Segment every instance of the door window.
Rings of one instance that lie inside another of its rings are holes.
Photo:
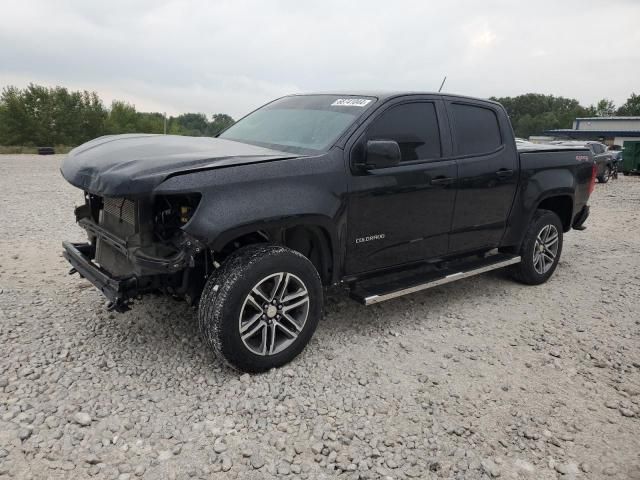
[[[440,135],[435,105],[431,102],[418,102],[413,103],[397,105],[387,110],[369,126],[366,136],[366,140],[394,140],[399,144],[401,152],[401,161],[406,162],[418,160],[427,160],[441,158],[441,150]]]
[[[502,144],[502,139],[499,124],[495,112],[491,109],[473,105],[455,103],[451,105],[451,110],[455,129],[456,141],[459,155],[479,155],[489,153],[498,149]]]

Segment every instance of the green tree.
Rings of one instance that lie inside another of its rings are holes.
[[[215,136],[230,126],[235,122],[233,118],[226,114],[222,114],[218,113],[212,115],[212,121],[208,125],[206,131],[206,135]]]
[[[79,91],[70,91],[62,86],[52,88],[31,84],[23,89],[11,86],[5,87],[0,94],[0,145],[45,146],[65,145],[74,146],[105,134],[140,133],[163,133],[165,120],[163,114],[156,112],[138,112],[134,105],[122,101],[114,100],[108,110],[95,92]],[[214,136],[234,122],[232,118],[225,114],[213,114],[211,121],[203,113],[186,113],[175,117],[167,118],[167,133],[181,135]]]
[[[171,116],[168,120],[167,133],[173,135],[186,135],[186,133],[184,129],[177,120],[177,117],[176,117]]]
[[[106,112],[97,94],[86,92],[70,92],[64,87],[48,88],[31,84],[23,90],[13,87],[6,87],[0,97],[0,143],[7,145],[76,145],[102,134]]]
[[[631,95],[622,106],[618,109],[617,114],[621,116],[640,116],[640,95],[635,95],[637,94],[633,93]]]
[[[0,98],[0,144],[7,145],[28,145],[32,143],[29,140],[32,128],[32,120],[29,116],[25,104],[23,91],[13,86],[10,86],[3,89],[2,95]]]
[[[154,112],[150,113],[144,112],[138,112],[137,116],[135,133],[151,133],[160,134],[164,132],[164,116],[162,113]]]
[[[135,106],[125,102],[114,100],[111,105],[105,124],[105,130],[107,134],[137,133],[137,114]]]
[[[596,116],[601,117],[607,117],[614,116],[616,112],[616,108],[613,101],[609,99],[604,98],[599,101],[594,108]]]
[[[101,100],[95,92],[90,92],[84,91],[82,94],[83,116],[82,123],[82,136],[69,145],[82,143],[105,134],[105,124],[108,114]]]
[[[176,121],[181,128],[184,135],[198,136],[202,136],[206,134],[208,123],[206,115],[199,113],[186,113],[176,117]]]
[[[532,135],[541,135],[546,130],[558,128],[570,128],[574,118],[588,116],[591,112],[586,108],[581,106],[577,100],[549,95],[529,93],[514,97],[492,98],[502,104],[506,109],[510,117],[516,136],[526,138]]]
[[[83,134],[83,120],[84,106],[81,92],[70,92],[65,88],[57,87],[48,91],[49,99],[51,106],[51,135],[48,144],[59,144],[72,145],[82,138]]]
[[[23,93],[23,99],[27,114],[30,120],[29,125],[29,129],[26,133],[28,137],[26,145],[53,145],[56,138],[58,127],[59,118],[56,117],[56,111],[53,93],[51,89],[41,86],[30,84]]]

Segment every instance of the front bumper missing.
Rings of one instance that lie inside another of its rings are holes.
[[[199,241],[185,236],[180,243],[178,252],[166,258],[148,255],[141,248],[129,247],[125,241],[113,235],[91,221],[80,221],[80,225],[96,237],[107,242],[130,261],[130,269],[124,276],[115,276],[94,262],[94,247],[88,243],[72,243],[67,241],[63,241],[63,255],[73,268],[71,273],[77,272],[97,287],[110,302],[109,309],[120,311],[126,311],[129,307],[130,300],[155,288],[165,285],[173,285],[173,283],[165,283],[166,279],[175,279],[177,274],[179,281],[184,281],[186,275],[191,268],[195,267],[195,257],[203,252],[205,248]]]
[[[135,273],[144,274],[168,274],[177,272],[188,266],[193,266],[193,256],[201,252],[204,247],[198,242],[191,239],[185,239],[178,252],[172,256],[167,258],[156,257],[145,254],[141,248],[130,247],[126,241],[114,235],[88,218],[83,218],[78,221],[78,225],[94,236],[99,238],[111,246],[122,255],[130,260],[134,268],[138,269]]]
[[[128,307],[128,300],[137,295],[137,288],[138,284],[137,279],[134,275],[123,278],[115,278],[92,262],[90,258],[90,254],[91,246],[87,243],[72,243],[64,240],[63,245],[63,255],[72,266],[81,276],[85,278],[101,291],[106,298],[111,302],[110,308],[120,311],[125,311]]]

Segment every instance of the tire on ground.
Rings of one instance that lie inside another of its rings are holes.
[[[610,166],[606,166],[604,171],[602,175],[598,176],[597,179],[599,183],[606,183],[609,181],[611,174],[611,168]]]
[[[286,364],[298,355],[309,341],[315,330],[322,313],[323,303],[323,291],[319,274],[311,262],[301,254],[295,251],[281,246],[268,244],[258,244],[244,247],[233,253],[207,282],[203,290],[199,306],[198,319],[201,334],[216,355],[232,367],[247,372],[260,372]],[[294,341],[283,350],[272,355],[259,355],[251,351],[242,340],[240,330],[240,316],[245,300],[254,287],[264,278],[280,272],[292,274],[302,281],[308,293],[309,303],[306,321]]]
[[[527,230],[520,250],[521,262],[511,267],[512,276],[519,282],[530,285],[536,285],[544,283],[551,277],[555,270],[562,252],[563,238],[563,228],[561,220],[555,212],[540,209],[535,212],[531,222]],[[550,225],[556,228],[558,236],[557,252],[551,266],[543,273],[538,272],[534,265],[534,253],[537,238],[544,228]]]

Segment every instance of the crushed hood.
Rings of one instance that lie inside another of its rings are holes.
[[[218,138],[143,134],[128,134],[101,137],[86,143],[72,150],[62,163],[61,173],[68,182],[77,187],[95,194],[106,196],[127,196],[134,197],[148,194],[158,185],[170,176],[193,171],[297,157],[298,155]]]

